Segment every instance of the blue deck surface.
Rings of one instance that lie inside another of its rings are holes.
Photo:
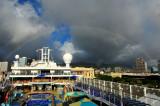
[[[51,98],[51,94],[49,93],[35,93],[37,94],[32,94],[30,95],[32,99],[37,99],[42,100],[43,99],[47,99]]]
[[[27,106],[51,106],[52,105],[52,101],[48,100],[38,100],[34,101],[31,101],[27,102]]]
[[[26,104],[26,106],[51,106],[52,105],[52,101],[48,100],[45,99],[50,99],[51,98],[51,94],[49,93],[36,93],[34,94],[29,95],[31,96],[31,100],[32,101],[28,101]],[[38,99],[36,100],[32,100],[33,99]]]
[[[51,98],[51,94],[49,93],[34,93],[36,94],[31,94],[30,97],[30,101],[27,102],[27,104],[26,102],[24,106],[51,106],[52,105],[52,101],[47,99],[50,98]],[[12,104],[12,101],[10,105],[10,103],[2,103],[1,106],[18,106],[22,103],[24,99],[26,99],[27,98],[23,98],[23,100],[20,102],[13,102]],[[53,93],[52,95],[54,99],[55,105],[63,102],[63,100],[61,99],[55,99],[56,97]]]

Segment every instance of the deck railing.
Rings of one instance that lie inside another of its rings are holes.
[[[134,85],[125,84],[109,81],[107,81],[95,79],[81,78],[82,79],[77,78],[75,85],[77,87],[81,89],[82,90],[87,91],[89,95],[93,95],[93,96],[101,98],[117,105],[121,106],[126,103],[135,104],[142,104],[155,106],[159,106],[160,102],[160,89],[156,89],[152,88],[142,87]],[[120,102],[116,101],[119,100]]]
[[[77,75],[77,73],[71,74],[73,73],[42,73],[42,75]],[[40,75],[37,73],[11,73],[8,75]]]
[[[11,83],[14,84],[30,84],[35,82],[39,83],[38,82],[40,83],[45,82],[50,83],[48,82],[53,83],[73,83],[76,81],[74,80],[61,80],[47,79],[35,79],[31,80],[15,80]]]

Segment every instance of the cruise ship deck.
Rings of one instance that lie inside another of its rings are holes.
[[[83,76],[88,73],[82,75],[82,72],[74,73],[71,72],[71,68],[70,64],[72,59],[72,54],[66,53],[63,57],[65,66],[58,66],[51,58],[51,50],[47,47],[37,50],[40,56],[40,60],[34,61],[29,65],[24,63],[26,58],[20,59],[19,55],[15,56],[16,60],[11,68],[12,72],[8,74],[5,81],[3,83],[3,89],[1,92],[3,96],[2,102],[1,106],[29,106],[33,105],[42,106],[73,106],[77,103],[78,104],[90,103],[94,106],[98,105],[102,106],[106,105],[113,106],[159,106],[160,102],[160,93],[159,89],[154,89],[150,88],[131,85],[113,82],[111,81],[105,81],[92,78],[86,78]],[[5,89],[8,84],[8,89]],[[88,72],[91,76],[93,74]],[[78,106],[80,105],[75,105]]]
[[[1,105],[5,105],[5,104],[13,106],[17,105],[23,105],[27,106],[34,105],[40,105],[48,106],[52,105],[57,106],[62,106],[64,102],[69,106],[68,102],[63,100],[65,96],[66,93],[69,92],[76,90],[73,86],[77,78],[82,78],[83,76],[82,74],[72,73],[71,74],[71,69],[70,64],[72,59],[72,55],[69,53],[64,54],[63,58],[64,62],[67,65],[63,66],[60,66],[56,64],[52,58],[52,54],[53,50],[52,50],[47,47],[43,47],[43,48],[37,50],[37,53],[39,56],[38,60],[33,60],[31,64],[30,65],[26,64],[27,59],[26,57],[22,57],[22,58],[18,55],[15,56],[16,61],[14,61],[14,65],[12,65],[11,70],[12,68],[12,72],[8,73],[8,78],[10,86],[11,85],[10,89],[6,92],[4,103]],[[46,97],[49,95],[50,99]],[[71,104],[74,101],[70,101]]]

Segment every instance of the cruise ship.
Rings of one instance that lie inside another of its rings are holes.
[[[11,68],[12,72],[8,73],[7,77],[3,83],[3,86],[1,90],[1,105],[4,106],[88,106],[99,106],[97,105],[104,106],[159,106],[159,101],[158,97],[160,97],[160,92],[158,89],[154,89],[142,87],[109,81],[99,80],[94,77],[94,70],[86,68],[71,68],[70,64],[72,60],[72,55],[69,53],[64,54],[63,58],[65,66],[58,65],[53,61],[52,56],[53,50],[49,49],[49,47],[44,47],[37,50],[37,52],[39,59],[37,60],[33,60],[30,64],[26,64],[26,57],[21,57],[16,54],[14,63]]]
[[[13,61],[14,63],[11,68],[12,72],[8,73],[6,80],[7,78],[10,86],[8,90],[6,88],[8,87],[4,87],[3,93],[5,89],[4,99],[2,104],[0,105],[14,105],[12,106],[18,105],[16,106],[23,105],[27,106],[34,105],[41,105],[48,106],[47,104],[51,105],[55,105],[56,98],[59,104],[63,105],[63,103],[68,104],[68,98],[66,101],[65,94],[66,96],[68,92],[78,93],[83,94],[80,96],[86,96],[86,92],[77,92],[78,89],[74,89],[74,84],[76,81],[76,79],[80,79],[84,76],[87,76],[88,73],[84,72],[83,74],[82,71],[85,68],[76,69],[78,68],[71,68],[70,64],[72,60],[72,55],[69,53],[64,54],[63,59],[65,64],[64,66],[60,65],[57,65],[52,58],[53,50],[49,49],[49,47],[45,47],[41,48],[36,51],[37,52],[38,60],[34,60],[30,63],[32,64],[27,64],[27,58],[25,57],[21,57],[18,55],[15,56],[15,61]],[[94,70],[93,69],[90,75],[88,76],[93,76],[92,78],[94,78]],[[76,72],[75,69],[81,71]],[[46,95],[49,95],[49,98],[46,97]],[[70,70],[73,69],[73,71]]]
[[[11,67],[12,71],[11,75],[8,77],[10,78],[13,85],[14,86],[19,86],[19,87],[27,86],[32,90],[30,91],[34,91],[37,89],[51,89],[55,87],[57,85],[69,85],[73,83],[74,82],[73,77],[82,77],[82,75],[78,75],[74,74],[71,73],[71,69],[70,64],[72,59],[72,55],[70,53],[66,53],[63,57],[63,59],[66,65],[64,66],[59,66],[52,60],[51,59],[51,54],[52,50],[47,47],[43,47],[42,49],[38,49],[37,52],[39,56],[40,54],[40,60],[34,61],[28,66],[29,65],[19,65],[19,55],[15,55],[16,61],[14,61],[14,65],[15,66]]]

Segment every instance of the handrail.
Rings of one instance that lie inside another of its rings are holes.
[[[77,74],[73,73],[75,74],[69,73],[42,73],[42,75],[79,75],[76,73]],[[12,74],[8,74],[11,75],[40,75],[37,73],[10,73]]]
[[[143,87],[138,86],[130,85],[119,83],[114,82],[94,79],[94,80],[85,79],[80,81],[78,80],[76,80],[77,84],[88,85],[88,86],[90,90],[93,89],[94,91],[99,90],[100,90],[100,92],[106,93],[103,91],[107,91],[111,92],[115,94],[121,95],[122,97],[129,98],[132,100],[137,100],[141,102],[143,102],[147,104],[153,105],[156,102],[160,103],[160,96],[158,96],[158,91],[159,93],[160,91],[159,89],[155,89],[151,88]],[[157,95],[157,97],[150,96],[146,94],[151,93],[151,94],[152,95]],[[157,92],[157,94],[152,93],[150,92],[153,92],[151,91]],[[122,86],[125,85],[127,86]],[[88,89],[87,87],[86,89]]]

